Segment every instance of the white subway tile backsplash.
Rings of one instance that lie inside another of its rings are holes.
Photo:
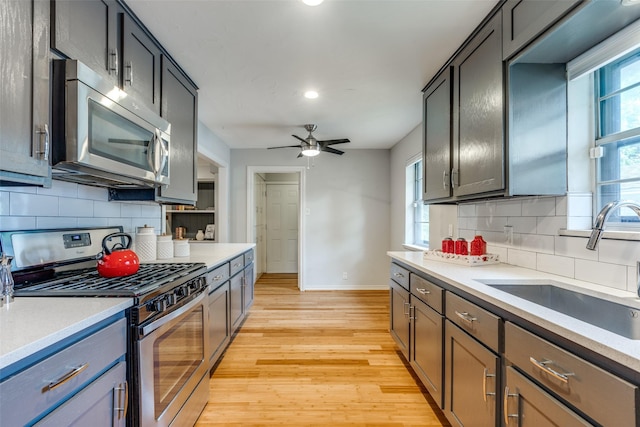
[[[142,217],[154,217],[152,218],[161,217],[162,215],[162,211],[161,206],[160,206],[156,204],[144,204],[140,205],[140,212]]]
[[[542,271],[566,277],[573,278],[575,273],[575,262],[574,258],[538,253],[537,256],[537,263],[536,270]]]
[[[477,218],[476,229],[481,232],[486,231],[503,231],[504,227],[507,223],[508,217],[490,216],[482,216]]]
[[[141,215],[141,209],[140,205],[136,204],[135,204],[126,203],[121,205],[121,216],[126,217],[140,217]]]
[[[592,213],[592,197],[591,193],[569,193],[566,198],[567,210],[567,215],[571,217],[591,217]]]
[[[506,224],[512,227],[514,233],[523,233],[532,234],[536,233],[537,221],[535,217],[509,217]]]
[[[556,216],[556,199],[553,197],[541,197],[539,198],[527,198],[522,201],[522,216]]]
[[[32,217],[22,216],[24,217],[14,216],[2,216],[0,219],[0,230],[27,230],[36,229],[36,217],[30,216]]]
[[[58,216],[58,197],[26,193],[12,193],[10,199],[10,215],[15,216]]]
[[[479,217],[491,217],[496,215],[497,207],[497,201],[486,201],[484,202],[480,202],[476,204],[476,215]]]
[[[555,242],[553,236],[547,236],[535,234],[519,234],[519,248],[524,250],[543,253],[552,254],[554,253]]]
[[[121,203],[94,201],[94,216],[99,217],[121,217]]]
[[[476,205],[474,204],[460,204],[462,205],[458,205],[458,216],[461,217],[475,217],[476,215]]]
[[[597,251],[593,251],[586,249],[587,238],[585,238],[562,236],[555,236],[555,251],[556,255],[567,256],[593,261],[597,261],[598,257]]]
[[[79,227],[87,228],[94,227],[105,227],[109,226],[107,218],[95,218],[92,217],[88,218],[77,218],[78,226]]]
[[[567,208],[567,201],[568,197],[557,197],[555,198],[556,206],[556,213],[554,213],[558,216],[567,216],[568,213]]]
[[[38,216],[36,222],[36,228],[39,229],[67,228],[73,228],[77,227],[77,218],[73,217],[54,217]]]
[[[599,262],[621,264],[631,266],[635,265],[637,261],[640,261],[640,242],[634,241],[621,241],[604,239],[599,242],[597,249]]]
[[[76,198],[78,194],[78,184],[74,183],[56,180],[52,180],[52,186],[49,188],[37,188],[37,194],[47,195],[52,196],[61,196],[73,198]]]
[[[623,290],[627,290],[627,267],[622,265],[575,259],[575,279],[581,280]]]
[[[59,200],[59,216],[66,217],[94,217],[94,205],[93,201],[80,199],[74,199],[65,197],[61,197]]]
[[[509,264],[531,269],[536,269],[536,253],[531,251],[526,251],[515,249],[508,249],[507,262]]]
[[[566,217],[554,216],[547,217],[537,217],[537,223],[536,230],[538,234],[548,235],[557,236],[560,229],[566,228]]]
[[[108,201],[108,190],[104,188],[87,186],[79,185],[78,188],[78,198],[92,200],[104,201]]]
[[[523,203],[519,200],[508,200],[498,203],[496,208],[495,215],[498,216],[506,216],[510,217],[515,216],[519,216],[523,215],[522,210]]]

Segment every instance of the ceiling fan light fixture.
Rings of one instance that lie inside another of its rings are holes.
[[[322,3],[325,0],[303,0],[303,3],[309,6],[316,6]]]
[[[308,157],[312,157],[316,156],[320,154],[320,147],[317,145],[313,146],[309,145],[310,146],[305,146],[301,147],[301,154],[304,156]]]
[[[314,99],[318,98],[319,95],[317,91],[311,90],[309,90],[304,93],[304,97],[308,99]]]

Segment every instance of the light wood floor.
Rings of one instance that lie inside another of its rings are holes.
[[[411,374],[389,335],[388,291],[298,291],[296,275],[262,275],[256,284],[254,304],[247,319],[211,377],[209,401],[196,426],[201,427],[216,425],[232,426],[267,425],[296,426],[449,426],[428,393]]]

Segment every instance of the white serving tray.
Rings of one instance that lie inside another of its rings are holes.
[[[478,266],[496,264],[500,263],[498,254],[486,254],[477,256],[471,255],[460,255],[442,252],[441,250],[428,250],[424,252],[424,260],[431,260],[447,262],[461,265],[474,266]]]

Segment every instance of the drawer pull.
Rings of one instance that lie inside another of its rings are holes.
[[[541,370],[562,382],[566,384],[568,383],[569,377],[575,375],[574,373],[562,373],[555,370],[546,365],[553,364],[553,361],[549,360],[537,361],[534,357],[530,357],[530,361],[533,365]]]
[[[86,369],[89,365],[88,363],[84,363],[84,364],[78,367],[73,369],[56,380],[51,382],[42,389],[43,393],[54,389],[62,385],[70,380],[74,377],[78,375]]]
[[[462,320],[470,325],[472,325],[475,320],[476,322],[477,318],[472,316],[467,312],[461,312],[455,311],[455,314]]]
[[[126,382],[120,384],[114,389],[118,392],[117,400],[117,404],[114,409],[117,413],[117,419],[124,419],[126,416],[128,408],[128,382],[124,381]],[[120,395],[124,394],[124,398],[121,403]]]
[[[425,289],[427,288],[417,288],[416,291],[423,295],[427,295],[432,293],[431,292],[427,290]]]
[[[234,267],[236,268],[241,266],[243,264],[239,263],[234,263],[233,266]]]
[[[394,275],[394,277],[400,278],[404,278],[405,277],[404,274],[397,272],[395,272]]]
[[[213,281],[218,281],[223,278],[224,278],[224,275],[217,275],[213,277]]]
[[[509,414],[508,407],[508,398],[511,397],[517,397],[520,395],[516,393],[509,393],[509,388],[510,387],[506,386],[505,387],[503,398],[503,414],[505,425],[509,425],[509,419],[512,418],[519,418],[519,413]]]
[[[483,399],[485,403],[487,400],[487,396],[494,396],[497,394],[494,392],[487,392],[487,378],[493,378],[497,375],[493,374],[489,374],[487,368],[484,368],[483,377]]]

